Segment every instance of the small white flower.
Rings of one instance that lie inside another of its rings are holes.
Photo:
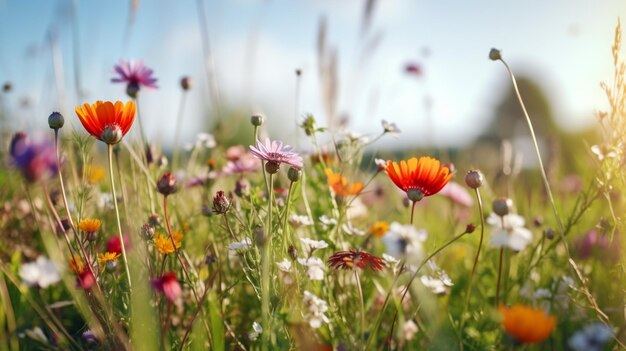
[[[406,258],[406,262],[410,264],[419,264],[423,256],[423,250],[422,243],[427,239],[427,232],[424,230],[419,230],[411,225],[403,225],[397,222],[393,222],[390,226],[388,232],[384,235],[382,240],[386,247],[386,253],[398,259]]]
[[[391,123],[386,121],[387,120],[382,120],[382,126],[385,134],[386,133],[398,133],[402,132],[400,130],[395,123]]]
[[[241,241],[237,242],[233,242],[229,244],[228,249],[232,251],[244,251],[250,249],[252,246],[252,242],[249,238],[245,238]]]
[[[424,275],[419,278],[424,286],[429,289],[435,294],[438,295],[445,294],[447,291],[446,285],[444,283],[441,279],[435,278],[425,275]]]
[[[350,220],[358,219],[365,217],[370,214],[367,207],[361,199],[358,197],[351,201],[349,205],[346,210],[346,217]]]
[[[328,243],[323,240],[314,240],[307,238],[301,238],[302,243],[308,250],[306,251],[311,252],[317,249],[321,249],[326,248],[328,247]]]
[[[23,264],[20,270],[19,274],[25,284],[31,287],[37,286],[43,288],[45,288],[58,282],[61,280],[60,273],[55,264],[44,256],[39,256],[34,262]]]
[[[320,328],[324,323],[328,323],[330,322],[329,318],[325,314],[328,310],[328,306],[326,302],[308,291],[304,291],[303,304],[304,310],[303,317],[308,321],[311,328],[316,329]]]
[[[44,344],[48,344],[48,340],[43,331],[40,327],[34,327],[33,329],[29,329],[25,330],[23,335],[24,335],[32,339]]]
[[[571,337],[568,342],[569,346],[575,351],[599,351],[603,350],[605,345],[613,336],[614,331],[611,328],[600,322],[597,322],[586,326]]]
[[[217,144],[213,135],[208,133],[199,133],[197,136],[196,142],[196,146],[199,147],[204,147],[208,149],[210,149],[216,146]]]
[[[532,232],[528,229],[524,227],[525,222],[523,217],[515,214],[509,214],[501,217],[493,213],[487,218],[487,221],[494,229],[490,237],[490,242],[493,247],[506,247],[516,251],[522,251],[532,240]]]
[[[402,328],[403,338],[404,340],[409,341],[413,339],[419,330],[418,326],[416,324],[413,320],[408,320],[408,321],[404,323]]]
[[[600,162],[601,161],[602,161],[606,158],[616,158],[618,157],[618,153],[615,148],[611,147],[607,147],[606,145],[593,145],[591,148],[592,153],[594,153]]]
[[[263,330],[261,325],[257,322],[255,321],[252,326],[253,330],[253,331],[249,333],[249,339],[253,341],[257,339],[260,334],[262,334]]]
[[[307,277],[311,280],[324,280],[324,270],[325,266],[323,261],[319,258],[315,257],[311,257],[306,259],[302,258],[298,258],[298,262],[303,265],[307,267]]]
[[[276,263],[280,271],[288,273],[292,271],[291,270],[292,262],[286,258],[285,258],[281,261]]]
[[[295,228],[303,227],[305,226],[309,226],[313,224],[313,222],[308,216],[304,215],[303,215],[294,214],[289,217],[289,223]]]
[[[334,218],[327,217],[326,215],[323,215],[319,217],[319,220],[322,225],[322,227],[324,230],[328,230],[329,228],[334,226],[337,225],[337,220]]]
[[[345,223],[347,224],[343,224],[341,228],[347,234],[353,236],[363,236],[366,234],[365,232],[354,227],[349,223]]]
[[[108,193],[101,193],[98,198],[97,205],[98,208],[103,209],[112,209],[114,205],[113,202],[113,198],[112,194]]]

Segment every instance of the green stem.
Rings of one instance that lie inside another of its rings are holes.
[[[265,233],[265,237],[263,241],[262,262],[262,275],[261,279],[262,287],[262,294],[261,298],[262,302],[262,323],[263,321],[262,346],[262,350],[268,350],[269,346],[271,333],[270,326],[270,278],[271,247],[272,231],[272,221],[273,199],[273,174],[270,172],[269,177],[268,208],[267,221]]]
[[[294,182],[292,181],[289,186],[287,200],[286,198],[286,202],[283,221],[283,252],[287,251],[288,231],[288,219],[290,207],[290,201],[291,199]]]
[[[360,329],[359,339],[362,345],[364,342],[363,337],[364,339],[365,323],[365,311],[363,293],[361,284],[357,269],[354,269],[355,278],[359,297],[361,318]]]
[[[461,331],[465,320],[464,316],[467,310],[471,293],[473,282],[473,278],[474,278],[481,251],[484,235],[484,214],[483,205],[479,190],[477,187],[475,191],[476,196],[479,209],[480,220],[481,224],[481,228],[479,244],[474,261],[468,284],[464,306],[462,315],[461,316]]]
[[[108,157],[109,169],[110,183],[112,192],[113,200],[116,216],[117,226],[119,238],[121,246],[123,260],[128,282],[129,290],[132,294],[132,290],[131,277],[129,267],[123,235],[116,194],[114,177],[113,168],[113,147],[112,143],[107,145],[108,151]]]
[[[499,257],[498,272],[496,289],[495,306],[497,307],[499,306],[500,288],[502,275],[503,257],[504,251],[504,247],[501,247],[500,250]]]

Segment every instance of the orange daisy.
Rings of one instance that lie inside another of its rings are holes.
[[[110,145],[119,143],[124,135],[128,132],[133,123],[135,114],[136,107],[134,102],[130,101],[125,104],[120,101],[113,103],[109,101],[98,101],[91,105],[86,103],[81,106],[77,106],[75,110],[84,128],[92,135],[98,139]]]
[[[357,182],[349,184],[346,178],[340,174],[334,172],[328,168],[325,170],[327,177],[329,185],[335,194],[339,196],[351,196],[356,195],[360,193],[364,187],[363,183]]]
[[[503,316],[502,324],[506,332],[518,342],[528,344],[541,342],[549,337],[556,325],[556,317],[552,315],[547,314],[542,310],[519,304],[511,307],[500,306],[498,309]]]
[[[401,189],[406,192],[410,200],[415,202],[420,200],[425,196],[429,196],[437,193],[447,184],[453,176],[448,167],[441,165],[440,161],[430,157],[421,157],[418,159],[414,157],[407,160],[402,160],[399,164],[396,162],[388,161],[385,169],[390,179]]]

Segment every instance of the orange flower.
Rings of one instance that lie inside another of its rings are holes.
[[[556,325],[556,317],[552,315],[548,315],[542,310],[519,304],[511,307],[500,306],[498,309],[503,316],[502,324],[507,334],[514,338],[519,342],[528,344],[541,342],[549,337]]]
[[[120,142],[122,138],[130,129],[134,120],[136,106],[131,100],[125,104],[120,101],[113,103],[109,101],[98,101],[91,105],[87,103],[81,106],[77,106],[75,110],[81,122],[86,130],[92,135],[98,139],[108,144],[115,144]]]
[[[329,185],[335,194],[339,196],[351,196],[356,195],[360,193],[364,187],[363,183],[357,182],[349,185],[346,178],[340,174],[334,172],[328,168],[325,170],[327,177]]]
[[[87,182],[92,185],[94,185],[101,181],[104,178],[105,172],[104,168],[97,166],[92,166],[88,168],[87,175]]]
[[[407,193],[411,201],[419,201],[425,196],[429,196],[437,193],[447,184],[452,177],[449,168],[442,166],[438,160],[428,157],[421,157],[418,159],[414,157],[407,160],[403,160],[399,163],[390,161],[387,162],[386,171],[389,177],[394,183],[394,184]]]
[[[158,235],[154,237],[154,243],[156,248],[159,253],[164,254],[169,254],[174,253],[177,249],[181,247],[181,242],[184,236],[179,232],[174,231],[172,234],[172,238],[174,239],[175,248],[172,241],[168,235]]]

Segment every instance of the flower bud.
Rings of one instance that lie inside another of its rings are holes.
[[[180,83],[181,87],[184,91],[188,91],[191,87],[191,78],[187,76],[185,76],[181,78]]]
[[[298,256],[297,250],[294,245],[290,245],[288,248],[288,254],[290,258],[294,261],[296,260]]]
[[[153,214],[148,217],[148,224],[153,227],[156,227],[160,225],[162,223],[158,214],[153,213]]]
[[[53,129],[59,129],[63,127],[64,123],[64,117],[58,112],[53,112],[48,118],[48,123],[50,128]]]
[[[165,172],[157,182],[157,191],[165,196],[175,193],[177,190],[177,184],[175,176],[169,172]]]
[[[141,230],[142,234],[146,240],[149,240],[153,238],[155,231],[154,227],[148,223],[142,225]]]
[[[476,226],[473,224],[468,224],[466,227],[465,233],[469,234],[474,232],[476,230]]]
[[[252,125],[258,127],[263,125],[264,121],[264,117],[261,115],[252,115],[250,120]]]
[[[109,145],[113,145],[118,143],[122,140],[123,134],[119,126],[115,125],[109,125],[104,128],[104,129],[100,136],[100,140],[104,142]]]
[[[551,240],[554,239],[555,235],[555,230],[552,228],[548,228],[544,230],[544,234],[546,238]]]
[[[492,48],[489,53],[489,58],[494,61],[500,60],[501,58],[501,54],[500,50],[493,48]]]
[[[97,240],[98,236],[98,232],[87,232],[86,235],[86,239],[89,241],[93,242]]]
[[[511,199],[502,197],[494,200],[492,206],[494,213],[495,213],[501,217],[506,215],[509,214],[513,206],[513,203]]]
[[[234,191],[237,196],[241,197],[248,196],[250,193],[250,184],[248,180],[244,178],[241,178],[236,181],[235,185],[235,189]]]
[[[112,272],[114,272],[117,266],[117,260],[109,260],[111,261],[107,261],[105,265],[107,271]]]
[[[210,265],[216,262],[217,261],[217,257],[211,254],[207,254],[205,257],[204,262],[206,265]]]
[[[218,214],[226,214],[230,208],[231,206],[231,199],[225,196],[225,195],[224,191],[218,191],[216,195],[213,199],[213,212],[217,213]]]
[[[473,189],[477,189],[478,188],[482,185],[484,178],[482,174],[479,170],[472,170],[468,171],[465,177],[465,182],[467,186]]]
[[[288,171],[288,179],[293,182],[296,182],[301,178],[302,174],[302,170],[297,168],[291,167],[290,167]]]

